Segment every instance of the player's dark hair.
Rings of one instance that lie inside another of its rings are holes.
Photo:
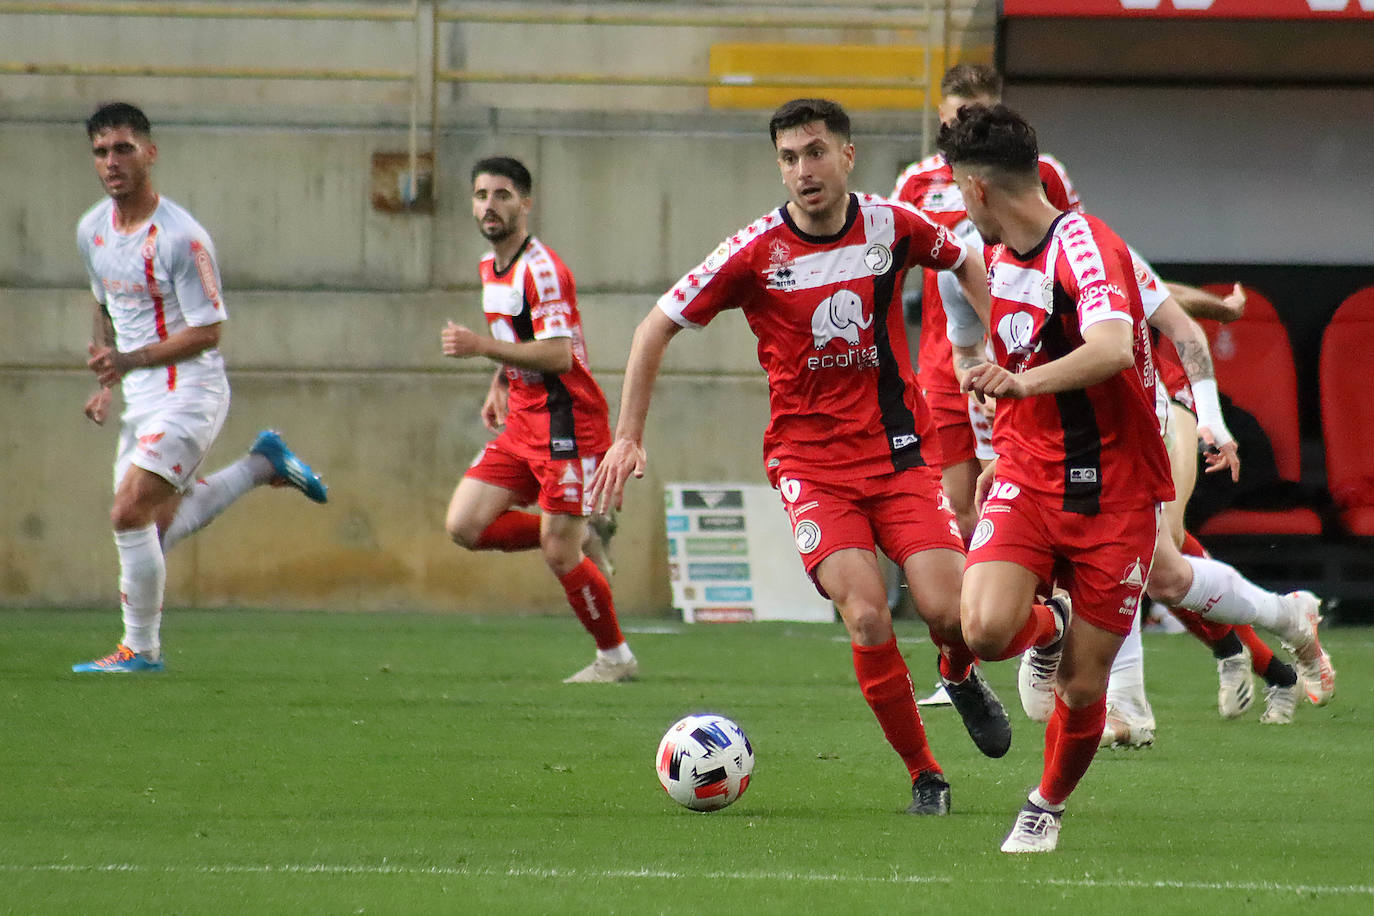
[[[94,138],[96,134],[109,129],[125,127],[145,137],[151,137],[151,125],[143,111],[130,103],[120,102],[112,102],[101,105],[86,121],[86,129],[89,137]]]
[[[533,183],[531,174],[524,164],[512,157],[498,156],[480,159],[471,167],[470,184],[481,174],[491,174],[509,179],[523,197],[530,197]]]
[[[950,165],[985,166],[998,170],[1009,176],[1028,177],[1038,182],[1038,146],[1034,128],[1013,110],[1001,104],[990,107],[975,105],[960,106],[956,120],[940,129],[938,148]]]
[[[851,136],[850,118],[839,103],[827,99],[801,98],[784,103],[773,114],[769,123],[770,138],[775,145],[777,137],[780,132],[817,121],[823,121],[827,130],[847,143]]]
[[[1003,78],[993,67],[984,64],[960,63],[948,69],[942,79],[940,85],[941,93],[946,96],[958,96],[964,98],[985,97],[1000,103],[1003,87]]]

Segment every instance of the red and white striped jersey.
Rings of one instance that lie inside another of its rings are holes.
[[[185,209],[163,196],[148,221],[130,234],[115,230],[113,200],[107,197],[84,214],[77,227],[77,243],[87,270],[93,295],[107,310],[116,333],[116,348],[122,352],[134,351],[189,327],[209,326],[227,319],[213,243],[208,234]],[[140,404],[173,391],[198,387],[228,393],[222,355],[213,348],[171,366],[133,369],[121,381],[126,405]]]
[[[732,236],[658,300],[658,307],[681,326],[703,327],[724,309],[739,308],[758,341],[758,359],[769,380],[771,419],[764,438],[765,465],[770,481],[785,473],[817,481],[870,477],[924,464],[939,467],[938,441],[933,437],[929,410],[917,387],[909,361],[900,298],[903,276],[914,265],[948,270],[962,264],[967,250],[949,233],[908,206],[874,196],[851,194],[845,225],[831,237],[810,236],[795,225],[784,205]]]
[[[510,447],[525,458],[564,459],[602,455],[611,445],[606,397],[590,372],[572,273],[557,254],[534,237],[529,237],[510,265],[497,273],[494,253],[488,252],[479,264],[484,314],[493,337],[508,343],[570,337],[573,351],[572,369],[561,374],[506,366],[509,396],[505,435]]]
[[[911,165],[899,176],[892,197],[915,206],[933,221],[955,232],[963,239],[971,229],[961,192],[953,180],[952,170],[942,155],[936,154]],[[946,333],[945,315],[934,273],[927,271],[923,274],[922,317],[918,358],[918,378],[924,391],[958,393],[959,386],[952,367],[952,349]],[[1082,211],[1081,202],[1062,164],[1051,156],[1041,155],[1039,163],[1040,177],[1050,203],[1060,210]]]
[[[1130,252],[1124,242],[1101,220],[1086,214],[1066,213],[1057,218],[1042,242],[1022,256],[1001,245],[991,247],[988,260],[993,324],[990,335],[997,363],[1015,373],[1064,357],[1084,343],[1083,332],[1098,321],[1119,320],[1131,323],[1134,342],[1134,366],[1088,388],[998,402],[992,440],[999,456],[996,475],[1061,506],[1066,511],[1092,514],[1104,510],[1117,511],[1169,500],[1173,495],[1171,474],[1155,411],[1157,381],[1145,312]]]

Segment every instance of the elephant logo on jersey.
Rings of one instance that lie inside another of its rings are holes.
[[[832,340],[839,338],[856,347],[860,344],[859,332],[872,326],[873,316],[865,318],[863,311],[863,300],[850,290],[840,290],[822,301],[813,314],[812,319],[813,343],[816,350],[824,349]]]
[[[1002,317],[998,324],[998,333],[1009,355],[1025,355],[1036,352],[1040,349],[1040,342],[1033,342],[1035,327],[1034,319],[1028,312],[1019,311]]]

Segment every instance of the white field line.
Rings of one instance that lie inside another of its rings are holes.
[[[357,865],[298,864],[145,866],[131,863],[86,864],[74,863],[27,864],[0,864],[0,873],[96,873],[240,875],[308,875],[524,878],[560,880],[646,879],[650,880],[785,881],[863,885],[868,884],[910,885],[972,883],[969,876],[891,874],[884,876],[862,876],[817,872],[764,871],[728,872],[702,872],[650,869],[606,869],[515,867],[506,869],[458,866]],[[1022,878],[1003,875],[989,878],[988,883],[1060,888],[1248,892],[1310,895],[1317,894],[1374,897],[1374,885],[1314,885],[1259,881],[1249,882],[1220,882],[1095,878]]]

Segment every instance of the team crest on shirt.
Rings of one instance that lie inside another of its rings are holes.
[[[792,289],[797,283],[792,267],[792,258],[790,250],[787,245],[780,240],[774,240],[769,248],[770,267],[763,272],[768,279],[767,288],[784,291]]]
[[[892,253],[888,247],[879,243],[873,243],[865,250],[864,263],[874,275],[880,276],[886,273],[891,266],[893,261]]]
[[[801,522],[795,527],[794,534],[799,552],[805,555],[811,553],[820,546],[822,538],[821,529],[817,523],[808,519]]]

